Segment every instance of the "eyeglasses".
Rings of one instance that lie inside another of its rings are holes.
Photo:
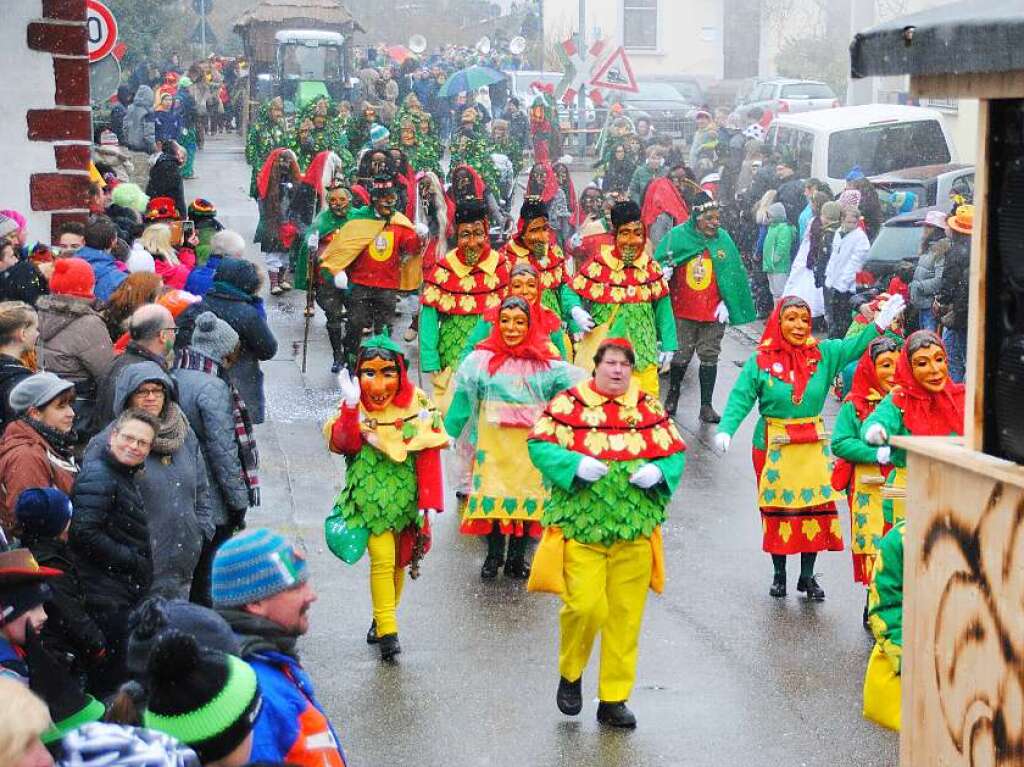
[[[157,386],[153,387],[141,387],[136,390],[135,394],[143,398],[154,398],[158,396],[164,396],[165,392],[163,386]]]

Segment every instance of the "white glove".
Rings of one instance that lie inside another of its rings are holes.
[[[663,351],[658,353],[658,364],[659,368],[663,368],[670,364],[675,352],[667,351]]]
[[[715,317],[716,321],[722,324],[728,324],[730,321],[730,315],[724,301],[720,301],[715,310]]]
[[[903,313],[906,305],[903,296],[899,294],[893,294],[875,316],[874,321],[879,330],[884,331],[888,329],[896,319],[900,317]]]
[[[346,271],[339,271],[334,277],[334,283],[336,288],[340,290],[345,290],[348,286],[348,279]]]
[[[674,271],[674,267],[671,265],[662,265],[662,272],[663,276],[666,281],[670,281],[673,275]]]
[[[588,333],[594,328],[595,323],[592,317],[586,310],[579,306],[574,306],[570,313],[572,318],[583,333]]]
[[[594,482],[605,476],[609,470],[606,464],[590,456],[583,456],[576,470],[576,476],[582,480],[588,482]]]
[[[891,458],[891,447],[886,445],[878,448],[876,456],[877,463],[881,465],[888,464]]]
[[[577,231],[569,240],[570,247],[574,249],[579,249],[582,245],[582,235]]]
[[[714,439],[714,444],[716,449],[723,453],[728,451],[731,444],[731,437],[728,433],[722,432],[716,432]]]
[[[629,483],[641,489],[648,489],[656,485],[664,479],[664,475],[658,466],[652,463],[646,463],[634,471],[629,478]]]
[[[351,407],[356,406],[360,400],[361,391],[359,381],[357,377],[352,375],[347,368],[343,368],[338,374],[337,379],[344,403]]]
[[[421,241],[427,238],[429,234],[429,227],[423,222],[415,223],[414,230],[417,236]]]
[[[319,234],[315,231],[309,234],[306,241],[307,248],[310,250],[315,251],[319,248]]]
[[[865,432],[864,439],[868,444],[880,446],[885,445],[888,441],[888,436],[883,426],[877,422],[869,426]]]

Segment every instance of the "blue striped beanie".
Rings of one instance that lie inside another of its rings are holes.
[[[305,557],[284,537],[267,529],[255,528],[235,536],[221,545],[215,556],[212,567],[212,597],[214,608],[219,609],[243,606],[270,597],[299,585],[309,579]]]

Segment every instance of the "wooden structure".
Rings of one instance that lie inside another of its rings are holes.
[[[901,763],[904,767],[990,765],[1024,765],[1024,466],[986,454],[993,442],[992,402],[987,402],[984,383],[994,356],[986,346],[986,326],[993,316],[990,234],[994,131],[1004,110],[1024,107],[1024,16],[1020,0],[954,3],[887,23],[858,35],[851,48],[853,77],[908,74],[913,96],[976,98],[980,99],[975,206],[970,279],[970,325],[968,335],[966,421],[964,439],[906,438],[893,441],[908,450],[907,519],[904,559],[904,660]]]

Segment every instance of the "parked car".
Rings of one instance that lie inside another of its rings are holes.
[[[846,175],[857,165],[868,178],[901,169],[927,165],[956,163],[957,157],[953,141],[940,113],[934,109],[890,104],[873,104],[776,116],[768,132],[766,142],[780,152],[787,152],[797,160],[797,175],[825,180],[837,194],[844,188]]]
[[[707,104],[707,96],[699,78],[691,75],[646,75],[638,79],[638,84],[647,82],[658,83],[666,83],[673,87],[685,101],[694,106],[701,106]]]
[[[799,113],[840,107],[840,102],[829,85],[819,81],[788,79],[774,79],[758,83],[740,105],[746,108],[757,106],[773,114]]]
[[[880,192],[910,192],[916,195],[917,201],[916,207],[925,207],[948,204],[954,194],[961,196],[970,203],[973,199],[975,169],[973,165],[953,163],[920,166],[901,169],[870,177],[871,181]]]
[[[948,206],[940,205],[921,208],[893,217],[885,221],[870,249],[857,281],[862,285],[879,285],[885,287],[901,262],[917,263],[923,223],[926,216],[931,210],[941,210],[948,213]]]
[[[638,81],[638,91],[634,93],[623,91],[613,92],[608,99],[609,104],[620,103],[623,108],[623,114],[635,122],[639,118],[644,117],[650,121],[656,132],[689,141],[695,130],[694,120],[688,116],[696,106],[683,98],[673,86],[666,82]]]

